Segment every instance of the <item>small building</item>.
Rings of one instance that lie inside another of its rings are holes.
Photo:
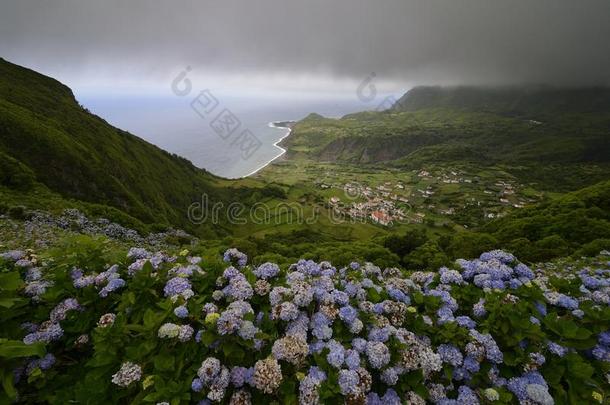
[[[371,214],[371,219],[375,222],[380,224],[381,225],[387,226],[391,224],[392,220],[390,216],[384,212],[382,211],[376,210],[378,211],[373,211]]]

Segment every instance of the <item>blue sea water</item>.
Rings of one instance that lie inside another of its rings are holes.
[[[256,171],[281,154],[282,150],[273,144],[287,134],[288,129],[271,127],[269,123],[275,121],[298,120],[313,112],[329,117],[339,117],[349,113],[376,108],[375,102],[366,104],[353,94],[341,93],[337,95],[324,94],[320,95],[309,94],[305,96],[293,93],[267,95],[261,94],[250,94],[242,95],[219,91],[213,92],[213,97],[218,103],[209,114],[202,110],[202,100],[198,99],[198,113],[192,108],[191,103],[198,93],[188,97],[168,96],[139,96],[81,92],[76,91],[76,96],[81,104],[113,125],[130,132],[168,151],[187,158],[197,166],[222,177],[235,178],[246,176]],[[237,118],[239,126],[230,136],[224,137],[212,128],[211,123],[225,108]],[[245,147],[237,138],[247,128],[260,144],[259,148]]]

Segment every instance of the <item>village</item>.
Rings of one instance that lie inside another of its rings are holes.
[[[479,220],[484,221],[502,217],[511,209],[518,209],[538,200],[537,196],[524,196],[520,191],[524,186],[508,179],[496,180],[470,175],[463,171],[438,169],[429,171],[424,169],[405,173],[404,178],[393,181],[350,181],[346,182],[334,181],[316,181],[316,186],[328,196],[327,205],[336,214],[341,215],[354,221],[368,221],[384,226],[392,226],[396,224],[434,222],[446,223],[453,218],[459,218],[458,222],[466,222],[464,213],[477,216]]]

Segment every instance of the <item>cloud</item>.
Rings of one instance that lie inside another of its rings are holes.
[[[281,84],[292,76],[315,81],[317,76],[326,81],[360,81],[373,71],[379,78],[396,84],[495,84],[540,83],[560,85],[610,84],[610,23],[610,2],[603,0],[496,0],[424,0],[420,1],[392,0],[375,1],[367,0],[240,0],[118,1],[65,0],[47,1],[19,0],[0,5],[0,56],[66,79],[104,82],[113,79],[163,81],[187,65],[210,77],[256,78],[263,81],[281,77]]]

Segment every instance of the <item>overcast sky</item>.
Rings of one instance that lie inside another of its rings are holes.
[[[0,4],[0,56],[44,72],[72,85],[119,86],[163,86],[187,65],[208,81],[247,87],[284,87],[314,89],[352,88],[373,71],[380,83],[404,88],[414,84],[489,84],[540,83],[563,85],[610,84],[610,0],[420,0],[177,0],[170,1],[74,0],[3,0]]]

